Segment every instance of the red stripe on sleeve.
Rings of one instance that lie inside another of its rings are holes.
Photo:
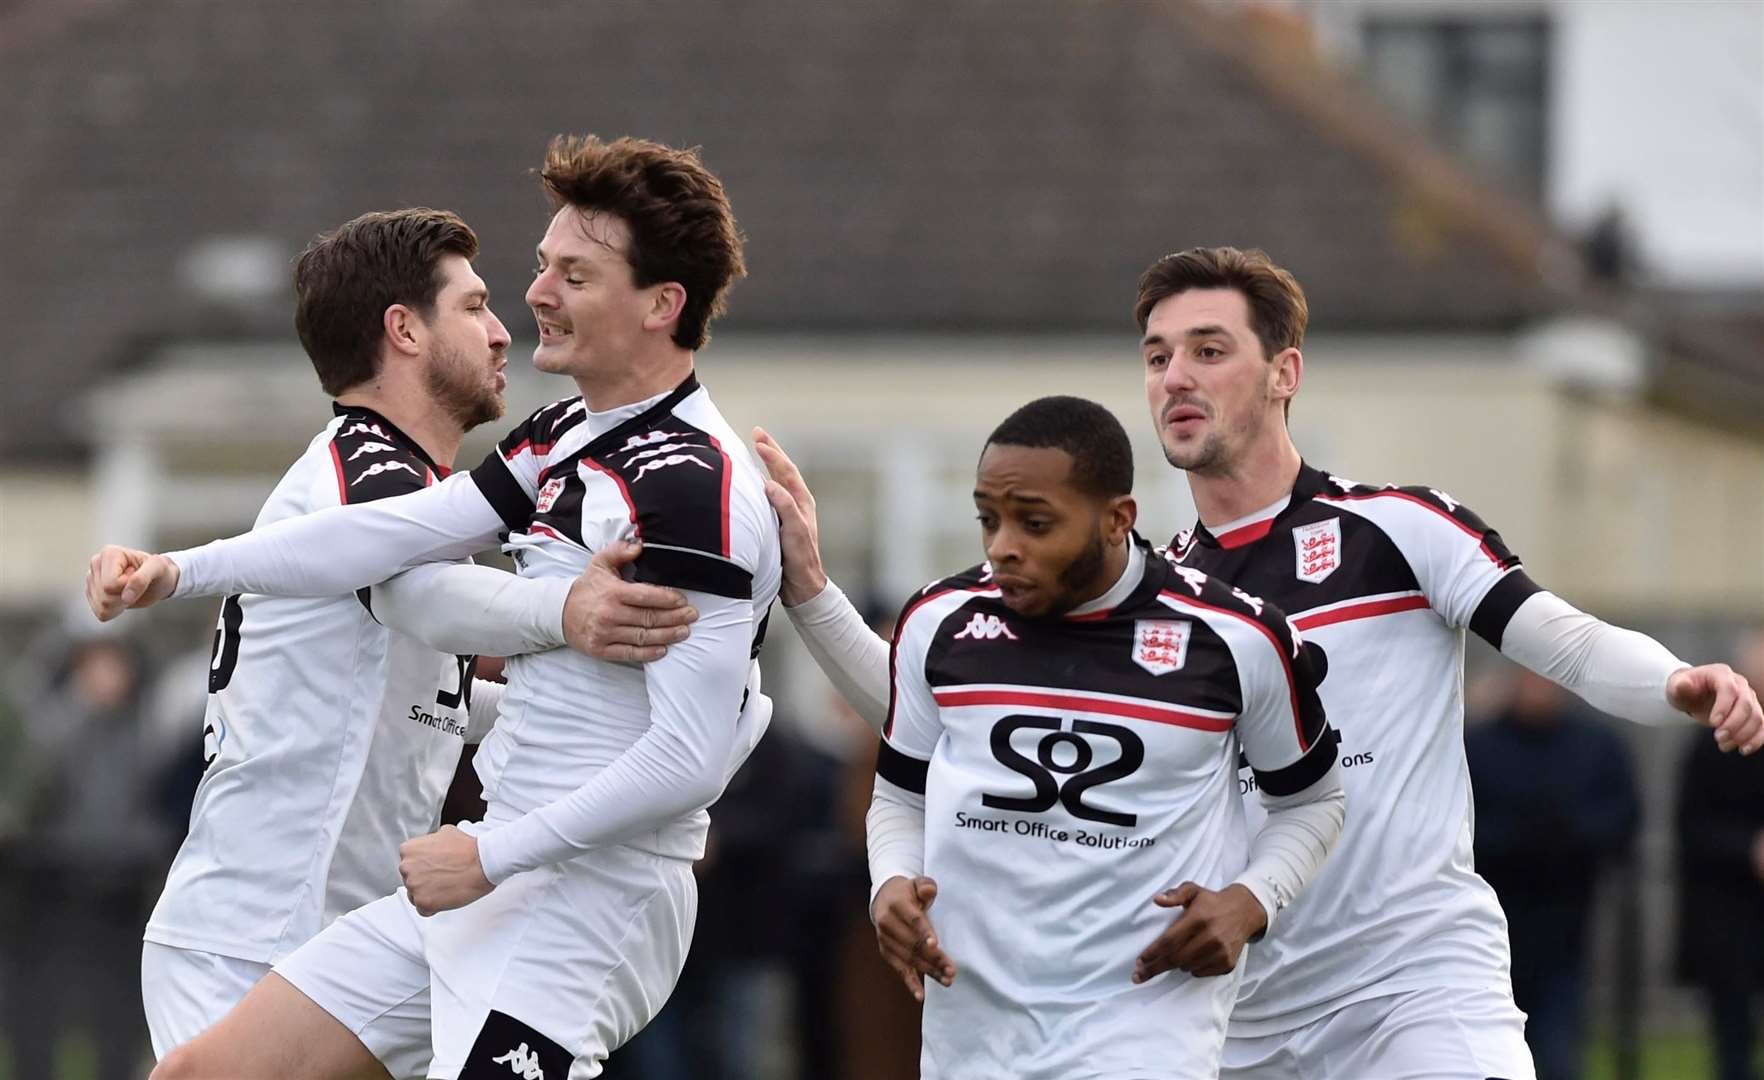
[[[334,465],[339,494],[340,504],[348,505],[348,497],[343,464],[336,442],[333,440],[329,446]]]
[[[716,448],[722,459],[723,469],[721,484],[720,512],[721,528],[721,554],[728,559],[731,555],[730,494],[733,468],[730,457],[722,448],[719,441],[713,436],[708,436],[712,446]]]
[[[1281,661],[1289,693],[1289,700],[1297,740],[1302,752],[1309,752],[1311,743],[1304,730],[1296,690],[1296,684],[1291,665],[1291,658],[1287,650],[1270,628],[1258,620],[1240,612],[1210,604],[1193,597],[1166,590],[1161,595],[1184,605],[1218,612],[1239,620],[1251,626],[1266,638]]]
[[[1393,497],[1405,500],[1429,510],[1478,542],[1481,551],[1499,567],[1501,559],[1488,547],[1483,535],[1457,519],[1446,510],[1409,493],[1395,490],[1382,490],[1370,493],[1334,495],[1317,495],[1316,500],[1324,502],[1342,502],[1384,497]]]
[[[633,539],[641,539],[641,531],[635,506],[627,486],[619,474],[590,458],[584,457],[582,463],[592,469],[612,479],[615,483],[627,507],[630,520],[634,527]]]
[[[1343,606],[1326,611],[1303,615],[1293,616],[1293,623],[1302,631],[1333,624],[1407,611],[1426,609],[1431,605],[1426,597],[1420,595],[1371,601]]]

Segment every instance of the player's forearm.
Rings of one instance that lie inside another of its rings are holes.
[[[1596,709],[1642,724],[1662,725],[1686,721],[1686,717],[1669,704],[1665,688],[1672,673],[1688,665],[1651,637],[1605,623],[1546,591],[1531,596],[1515,611],[1502,636],[1501,651],[1510,658],[1582,697]]]
[[[911,879],[923,874],[925,841],[924,797],[905,791],[878,777],[866,819],[866,845],[871,878],[870,899],[873,904],[877,891],[891,878],[899,876]]]
[[[1270,930],[1278,912],[1296,898],[1315,876],[1338,841],[1345,821],[1346,802],[1340,781],[1340,766],[1332,766],[1325,776],[1299,793],[1283,796],[1262,796],[1268,817],[1251,841],[1248,866],[1233,882],[1246,886],[1267,911]]]
[[[875,634],[836,584],[829,580],[825,588],[813,599],[786,610],[813,659],[843,697],[859,715],[879,732],[886,720],[889,694],[889,642]]]
[[[506,688],[505,684],[483,679],[474,679],[468,714],[468,728],[464,741],[469,744],[480,744],[493,728],[499,714],[501,701]]]
[[[445,482],[409,494],[368,503],[331,508],[268,525],[245,534],[168,555],[181,571],[173,597],[253,593],[284,596],[336,596],[384,581],[409,565],[465,558],[493,542],[503,523],[466,474],[458,474]]]
[[[479,858],[486,877],[495,884],[518,872],[575,857],[597,846],[620,843],[652,831],[713,802],[721,794],[740,735],[739,715],[751,666],[752,604],[692,592],[689,597],[702,612],[691,637],[645,668],[652,718],[650,727],[628,750],[571,794],[479,837]]]
[[[574,579],[527,579],[495,568],[463,563],[431,563],[409,569],[373,587],[371,598],[372,611],[380,622],[445,653],[513,656],[563,646],[562,612]]]

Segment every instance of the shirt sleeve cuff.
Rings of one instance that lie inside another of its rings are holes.
[[[1283,905],[1279,901],[1279,891],[1276,885],[1252,871],[1247,871],[1233,880],[1231,884],[1242,885],[1254,896],[1266,914],[1266,924],[1262,931],[1251,938],[1252,941],[1259,940],[1272,929],[1278,912]]]
[[[821,622],[837,616],[849,605],[844,593],[829,576],[823,589],[812,598],[793,607],[785,606],[786,611],[793,623],[810,624]]]
[[[162,554],[179,568],[179,578],[168,599],[176,599],[204,595],[197,590],[197,576],[193,571],[200,562],[194,556],[194,549],[187,549]]]
[[[504,848],[507,840],[507,826],[499,826],[478,835],[478,857],[482,871],[492,885],[500,885],[514,874],[514,870],[509,864]]]

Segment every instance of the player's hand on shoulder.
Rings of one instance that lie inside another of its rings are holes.
[[[625,662],[651,662],[664,656],[668,646],[686,640],[699,613],[689,605],[684,594],[675,589],[623,580],[620,569],[640,556],[642,548],[638,541],[614,542],[596,553],[583,573],[573,582],[564,606],[563,629],[566,642],[572,649],[601,659]]]
[[[1713,729],[1716,742],[1724,752],[1738,748],[1742,754],[1751,754],[1764,745],[1764,715],[1756,691],[1744,677],[1725,664],[1717,663],[1679,669],[1669,678],[1667,684],[1667,699],[1672,706]]]
[[[783,577],[779,597],[787,607],[794,607],[814,598],[825,588],[828,580],[822,564],[818,544],[818,521],[815,500],[795,464],[773,437],[757,426],[752,433],[756,451],[771,478],[766,485],[767,498],[779,516]]]
[[[85,585],[86,600],[99,621],[109,621],[128,609],[148,606],[169,595],[176,586],[181,572],[176,564],[164,556],[114,545],[107,545],[90,558]]]
[[[413,906],[424,917],[465,906],[491,892],[495,887],[485,876],[479,857],[476,837],[448,824],[434,833],[406,840],[400,847],[400,873]]]
[[[932,878],[921,876],[912,879],[897,875],[885,882],[878,891],[871,907],[872,918],[876,926],[879,949],[884,959],[901,977],[908,991],[918,1001],[924,1001],[923,976],[930,976],[946,987],[953,983],[957,969],[944,951],[928,916],[929,910],[937,895],[937,885]]]
[[[1140,984],[1174,968],[1202,977],[1227,974],[1236,968],[1245,942],[1266,928],[1269,919],[1261,904],[1245,886],[1235,884],[1216,892],[1187,881],[1152,898],[1159,907],[1183,909],[1176,919],[1137,958],[1132,981]]]

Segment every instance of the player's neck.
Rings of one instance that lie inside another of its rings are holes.
[[[1209,528],[1245,517],[1277,502],[1291,492],[1296,482],[1302,459],[1283,422],[1270,436],[1251,446],[1227,468],[1214,471],[1188,473],[1191,491],[1201,523]]]
[[[674,389],[694,372],[694,352],[674,346],[670,342],[668,347],[631,360],[612,369],[575,375],[574,380],[590,411],[602,413],[651,398]]]
[[[451,470],[465,431],[456,420],[422,391],[402,391],[398,388],[371,383],[353,388],[337,397],[338,404],[368,408],[384,417],[415,443],[437,464]]]
[[[1139,578],[1143,573],[1143,559],[1130,536],[1120,545],[1105,546],[1103,566],[1094,582],[1078,593],[1083,598],[1063,614],[1070,615],[1088,614],[1092,609],[1101,609],[1115,606],[1138,585]]]

